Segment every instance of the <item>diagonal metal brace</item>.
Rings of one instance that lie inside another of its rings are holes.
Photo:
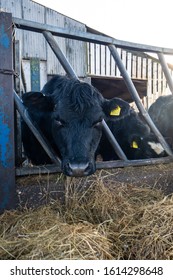
[[[42,135],[40,131],[33,122],[29,115],[27,110],[23,104],[22,100],[20,98],[14,90],[14,98],[15,104],[17,108],[17,109],[24,120],[29,127],[32,132],[41,145],[44,149],[50,158],[53,162],[54,163],[60,165],[61,161],[57,155],[56,157],[56,154],[54,150],[50,146],[44,136]]]

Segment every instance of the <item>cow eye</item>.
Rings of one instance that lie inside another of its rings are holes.
[[[60,127],[63,126],[63,122],[58,119],[55,119],[55,121],[56,125]]]

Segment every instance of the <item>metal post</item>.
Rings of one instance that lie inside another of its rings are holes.
[[[14,134],[14,111],[13,88],[13,68],[12,35],[12,16],[10,13],[6,13],[0,12],[0,214],[6,209],[11,209],[16,207],[17,197],[15,187],[15,157]]]
[[[70,64],[61,50],[58,45],[58,44],[51,33],[52,32],[44,31],[43,30],[43,34],[45,38],[49,44],[56,56],[59,60],[65,70],[69,76],[69,77],[77,79],[79,78],[77,76]],[[127,158],[126,156],[119,145],[114,136],[107,125],[104,119],[102,123],[104,131],[108,138],[108,139],[116,153],[120,158],[120,159],[127,160]]]
[[[171,92],[172,92],[173,95],[173,80],[171,76],[166,62],[164,57],[163,53],[158,53],[158,57],[162,67],[162,69],[166,78],[167,82]]]
[[[173,154],[170,148],[165,140],[159,131],[154,124],[146,110],[144,108],[142,104],[137,91],[128,73],[125,68],[121,59],[115,46],[113,45],[108,45],[109,49],[120,71],[126,85],[131,95],[137,106],[143,117],[149,126],[156,136],[158,140],[161,144],[167,153],[168,155],[173,156]]]

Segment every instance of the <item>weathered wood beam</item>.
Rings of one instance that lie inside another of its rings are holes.
[[[82,41],[91,42],[104,45],[113,44],[117,47],[125,48],[126,49],[139,51],[146,52],[156,52],[156,53],[160,52],[166,54],[173,54],[173,49],[169,48],[160,47],[147,45],[143,44],[134,43],[126,41],[120,40],[107,36],[99,35],[87,32],[77,31],[75,31],[58,27],[31,21],[17,18],[13,16],[13,21],[15,26],[18,28],[31,31],[36,32],[42,33],[45,30],[51,32],[53,35]]]

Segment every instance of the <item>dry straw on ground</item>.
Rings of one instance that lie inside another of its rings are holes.
[[[66,192],[66,198],[65,205],[57,201],[53,203],[34,210],[26,209],[22,211],[8,211],[0,216],[0,259],[82,259],[86,260],[119,259],[173,259],[173,196],[166,196],[159,190],[148,188],[136,187],[129,184],[119,183],[109,180],[101,174],[85,179],[74,179],[69,182]]]

